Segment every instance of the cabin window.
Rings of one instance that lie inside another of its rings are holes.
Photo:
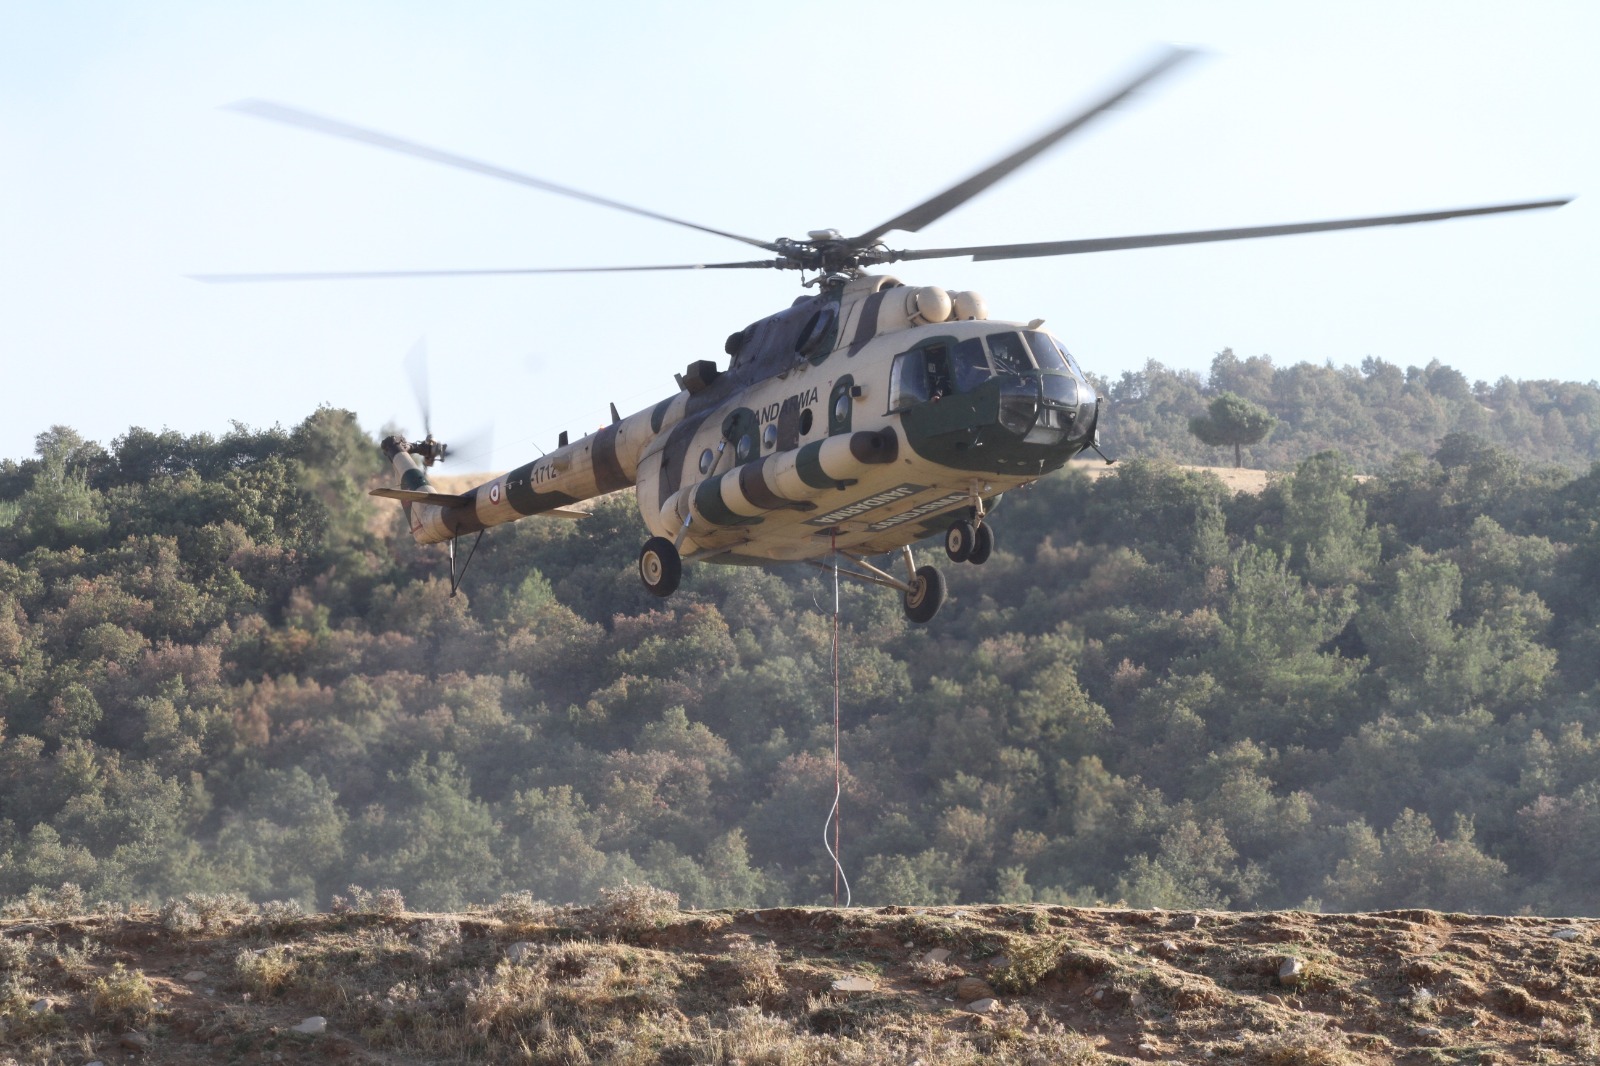
[[[846,374],[836,380],[830,392],[830,405],[828,409],[828,435],[850,432],[852,425],[854,380],[852,375]]]
[[[931,395],[927,370],[927,354],[920,349],[898,355],[893,366],[889,394],[889,408],[891,412],[903,411],[927,401]]]

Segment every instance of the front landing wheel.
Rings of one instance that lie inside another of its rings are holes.
[[[988,560],[995,546],[995,533],[992,525],[987,522],[977,528],[972,549],[966,560],[975,565],[981,565]]]
[[[958,520],[949,527],[945,536],[945,549],[948,557],[954,562],[965,562],[969,557],[973,550],[977,534],[973,523],[965,520]]]
[[[680,581],[682,572],[682,562],[678,551],[671,540],[660,536],[648,539],[641,550],[638,566],[641,579],[647,591],[658,597],[667,597],[675,591]]]
[[[947,586],[943,573],[931,566],[924,566],[917,570],[910,590],[904,594],[903,604],[906,617],[913,623],[924,624],[930,621],[937,613],[947,597]]]

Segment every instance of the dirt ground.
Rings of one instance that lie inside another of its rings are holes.
[[[1222,480],[1232,493],[1260,493],[1276,472],[1264,470],[1218,466],[1180,466],[1180,469],[1210,473]],[[1115,474],[1117,470],[1116,465],[1108,466],[1097,459],[1089,460],[1076,460],[1071,465],[1093,479]]]
[[[0,1064],[541,1062],[556,1063],[1040,1063],[1483,1064],[1600,1062],[1600,921],[1401,912],[1362,914],[1179,912],[1025,906],[680,912],[669,909],[548,908],[537,904],[452,915],[374,912],[265,918],[247,905],[178,921],[155,914],[0,920]],[[295,1031],[313,1017],[326,1019],[320,1034]]]

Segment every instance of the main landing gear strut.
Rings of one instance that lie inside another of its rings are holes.
[[[918,624],[924,624],[932,620],[947,599],[947,585],[943,574],[933,566],[916,567],[911,547],[905,546],[902,550],[907,576],[906,580],[900,580],[859,557],[843,550],[837,553],[856,565],[860,570],[840,567],[839,576],[863,583],[893,588],[901,592],[904,612],[909,621]],[[833,566],[811,559],[810,565],[831,572]]]
[[[932,620],[947,599],[948,591],[945,575],[931,565],[917,567],[910,547],[905,545],[902,549],[907,577],[902,580],[849,552],[837,552],[859,569],[840,567],[839,576],[863,583],[896,589],[901,592],[905,616],[913,623],[924,624]],[[638,563],[640,578],[647,591],[658,597],[670,596],[677,588],[681,579],[683,563],[677,547],[670,538],[655,536],[646,541],[641,550]],[[962,518],[953,523],[945,535],[945,552],[954,561],[981,564],[988,559],[995,546],[994,527],[984,520],[983,506],[980,500],[969,512],[971,518]],[[810,565],[831,572],[832,565],[810,559]]]

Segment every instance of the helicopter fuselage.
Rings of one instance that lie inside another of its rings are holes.
[[[412,533],[420,543],[438,542],[535,514],[562,511],[601,495],[635,486],[641,516],[653,534],[672,541],[686,562],[758,563],[815,559],[837,549],[859,557],[895,551],[944,529],[958,512],[981,516],[995,497],[1058,468],[1093,441],[1097,412],[1096,394],[1063,346],[1037,326],[989,320],[976,295],[901,284],[886,276],[862,276],[835,284],[729,337],[730,368],[720,373],[708,361],[690,365],[678,394],[476,487],[450,503],[407,502]],[[404,449],[390,452],[406,489],[429,494],[425,468]]]
[[[982,563],[997,543],[985,513],[996,496],[1061,466],[1095,440],[1099,400],[1070,355],[1038,325],[990,321],[975,294],[908,286],[863,269],[889,263],[939,259],[1014,260],[1402,225],[1560,207],[1570,197],[1365,217],[1104,237],[935,248],[889,248],[887,234],[916,233],[997,184],[1195,54],[1190,49],[1170,48],[1027,143],[873,228],[848,236],[835,229],[808,230],[806,238],[765,240],[679,218],[284,105],[256,100],[232,105],[242,112],[735,241],[771,256],[752,260],[648,265],[201,275],[212,282],[655,271],[784,270],[810,272],[817,292],[729,337],[727,371],[700,359],[679,376],[679,393],[611,425],[557,450],[459,495],[439,493],[427,481],[427,469],[447,452],[431,435],[424,401],[424,441],[388,437],[382,444],[402,484],[372,491],[403,503],[414,537],[422,543],[450,542],[452,593],[458,586],[454,539],[533,514],[579,515],[572,505],[632,486],[651,536],[639,553],[639,576],[650,593],[666,597],[677,587],[683,562],[757,563],[842,556],[854,560],[859,580],[900,589],[910,621],[929,622],[946,596],[945,580],[933,566],[916,567],[909,545],[943,528],[951,561]],[[902,581],[866,562],[868,556],[901,548],[908,576]]]

